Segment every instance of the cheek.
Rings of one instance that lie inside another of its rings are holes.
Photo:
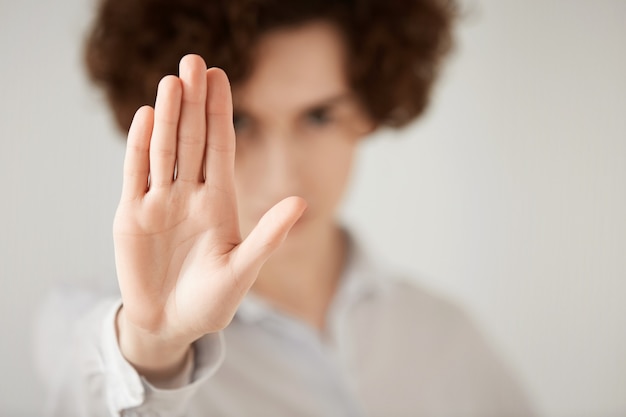
[[[325,222],[334,219],[335,212],[342,198],[351,173],[352,165],[357,146],[358,140],[337,132],[329,132],[330,134],[293,143],[289,146],[290,151],[283,154],[283,158],[290,158],[290,162],[280,169],[269,165],[272,158],[268,157],[262,147],[254,149],[247,149],[238,148],[235,169],[235,182],[241,231],[245,235],[253,228],[262,213],[283,198],[293,194],[302,197],[309,203],[309,216]]]
[[[261,180],[262,172],[255,167],[254,161],[244,155],[238,149],[236,158],[234,179],[237,198],[239,219],[242,233],[246,236],[256,223],[254,218],[259,205],[257,201],[259,198],[258,194],[261,190]]]

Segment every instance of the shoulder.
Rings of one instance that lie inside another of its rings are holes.
[[[490,340],[467,309],[450,297],[421,285],[415,277],[375,261],[371,256],[360,259],[352,270],[355,275],[352,280],[363,280],[361,286],[366,288],[353,303],[348,315],[348,324],[345,329],[358,347],[356,356],[362,358],[364,369],[378,363],[377,371],[382,380],[405,381],[409,387],[423,386],[433,404],[443,404],[451,397],[456,398],[460,410],[477,410],[466,415],[533,415],[523,389],[496,347],[494,341]],[[413,388],[405,393],[407,398],[414,394]]]
[[[415,395],[420,395],[419,406],[437,415],[498,416],[531,416],[535,414],[524,390],[513,370],[467,311],[458,304],[443,296],[400,278],[389,276],[377,290],[355,307],[351,319],[351,330],[360,367],[377,376],[373,383],[378,387],[388,384],[398,387],[387,395],[397,404],[407,404],[406,409],[413,407]]]
[[[405,274],[401,274],[388,270],[378,269],[373,287],[366,297],[360,303],[361,314],[370,315],[371,322],[377,322],[388,330],[396,333],[397,337],[412,339],[419,339],[424,343],[455,347],[461,342],[465,346],[477,343],[483,343],[483,336],[476,321],[466,309],[452,298],[420,284],[418,280]]]
[[[390,266],[376,257],[359,241],[353,239],[348,266],[345,271],[343,292],[348,294],[356,312],[367,315],[374,315],[387,326],[409,326],[409,330],[452,334],[465,328],[474,326],[468,314],[460,305],[448,297],[422,285],[416,277]]]
[[[445,362],[457,357],[473,362],[485,360],[496,360],[496,355],[478,323],[464,306],[453,298],[421,284],[417,277],[397,269],[375,259],[362,250],[359,256],[360,276],[354,279],[362,279],[367,290],[354,305],[353,316],[355,323],[367,328],[368,332],[378,334],[382,343],[393,344],[417,351],[431,358],[438,358]],[[405,348],[389,346],[391,350]]]

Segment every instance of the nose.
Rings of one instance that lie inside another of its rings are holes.
[[[301,189],[301,174],[302,162],[297,147],[297,142],[289,139],[284,136],[275,135],[272,139],[266,141],[267,146],[266,153],[264,175],[267,188],[275,199],[281,199],[293,195],[300,195]]]

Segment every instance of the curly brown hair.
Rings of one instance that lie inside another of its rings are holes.
[[[403,126],[423,113],[427,106],[433,84],[439,72],[442,60],[452,48],[452,27],[457,14],[456,2],[448,0],[208,0],[102,0],[85,45],[85,58],[88,74],[95,83],[104,89],[119,127],[125,131],[129,128],[134,112],[142,105],[154,103],[158,81],[166,74],[176,74],[179,58],[191,52],[203,57],[209,66],[216,66],[225,70],[233,85],[244,80],[253,68],[253,50],[260,36],[273,29],[298,25],[309,21],[323,19],[334,23],[340,30],[348,47],[348,75],[352,88],[376,124],[397,127]]]

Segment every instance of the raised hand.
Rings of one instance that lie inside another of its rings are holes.
[[[120,346],[125,357],[142,372],[161,376],[175,371],[193,341],[208,333],[219,331],[228,325],[242,299],[252,285],[262,265],[279,245],[305,209],[305,202],[299,197],[288,197],[268,211],[245,240],[240,236],[234,180],[235,136],[232,117],[232,100],[228,79],[222,70],[215,68],[208,69],[200,56],[188,55],[181,60],[179,77],[165,76],[159,84],[155,107],[142,107],[136,113],[129,132],[124,168],[124,185],[114,224],[114,235],[116,264],[123,305],[117,320]]]

